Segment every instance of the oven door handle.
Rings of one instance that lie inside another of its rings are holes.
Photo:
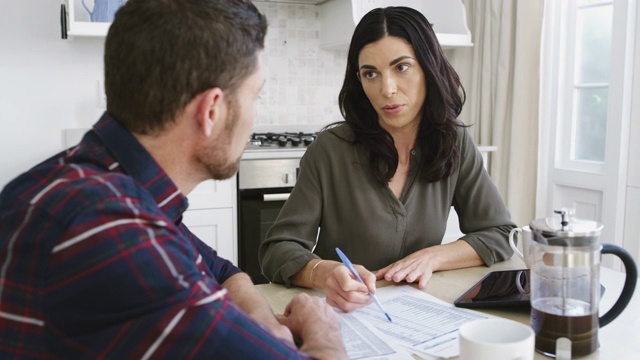
[[[274,201],[285,201],[289,198],[290,194],[291,193],[280,193],[276,194],[264,194],[263,197],[263,201],[267,202]]]

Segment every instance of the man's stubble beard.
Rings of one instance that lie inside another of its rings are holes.
[[[235,101],[229,100],[229,112],[227,115],[230,120],[226,124],[218,142],[206,146],[203,152],[199,154],[198,159],[203,164],[211,179],[218,180],[225,180],[235,175],[238,170],[241,156],[232,161],[228,158],[234,134],[237,128],[236,124],[240,121],[237,116],[238,112],[238,107]]]

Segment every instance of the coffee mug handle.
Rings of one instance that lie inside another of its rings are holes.
[[[616,318],[625,308],[628,304],[634,292],[638,278],[637,268],[631,255],[624,249],[618,246],[611,244],[603,244],[601,252],[603,254],[612,254],[617,256],[624,264],[626,273],[626,277],[623,289],[618,299],[611,309],[605,314],[599,318],[599,326],[602,327],[606,325]]]
[[[509,243],[515,254],[523,261],[525,261],[523,253],[517,248],[516,239],[515,241],[516,235],[515,237],[516,233],[521,233],[523,229],[519,228],[513,228],[510,233],[509,236]]]

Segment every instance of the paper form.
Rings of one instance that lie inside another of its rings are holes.
[[[352,314],[341,314],[341,331],[348,358],[353,359],[383,360],[384,359],[406,359],[410,358],[410,353],[401,347],[389,340],[384,338],[384,335],[377,334],[374,329],[365,324]]]
[[[344,314],[355,317],[364,325],[371,327],[395,343],[407,348],[411,353],[426,354],[432,357],[448,358],[459,355],[458,336],[458,329],[462,324],[477,319],[488,318],[483,314],[454,307],[410,286],[405,285],[379,288],[376,293],[394,321],[390,323],[382,313],[376,307],[370,306],[357,310],[350,314]],[[349,346],[346,350],[349,354]]]

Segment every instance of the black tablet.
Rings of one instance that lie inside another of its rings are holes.
[[[454,306],[469,308],[494,307],[530,307],[529,286],[529,269],[521,269],[519,270],[510,270],[490,272],[456,300],[454,302]]]
[[[530,307],[530,280],[529,269],[520,269],[518,270],[507,270],[490,272],[462,295],[453,302],[455,306],[467,308],[515,307],[519,307],[526,308]],[[605,288],[601,283],[600,288],[600,297],[604,294]]]

